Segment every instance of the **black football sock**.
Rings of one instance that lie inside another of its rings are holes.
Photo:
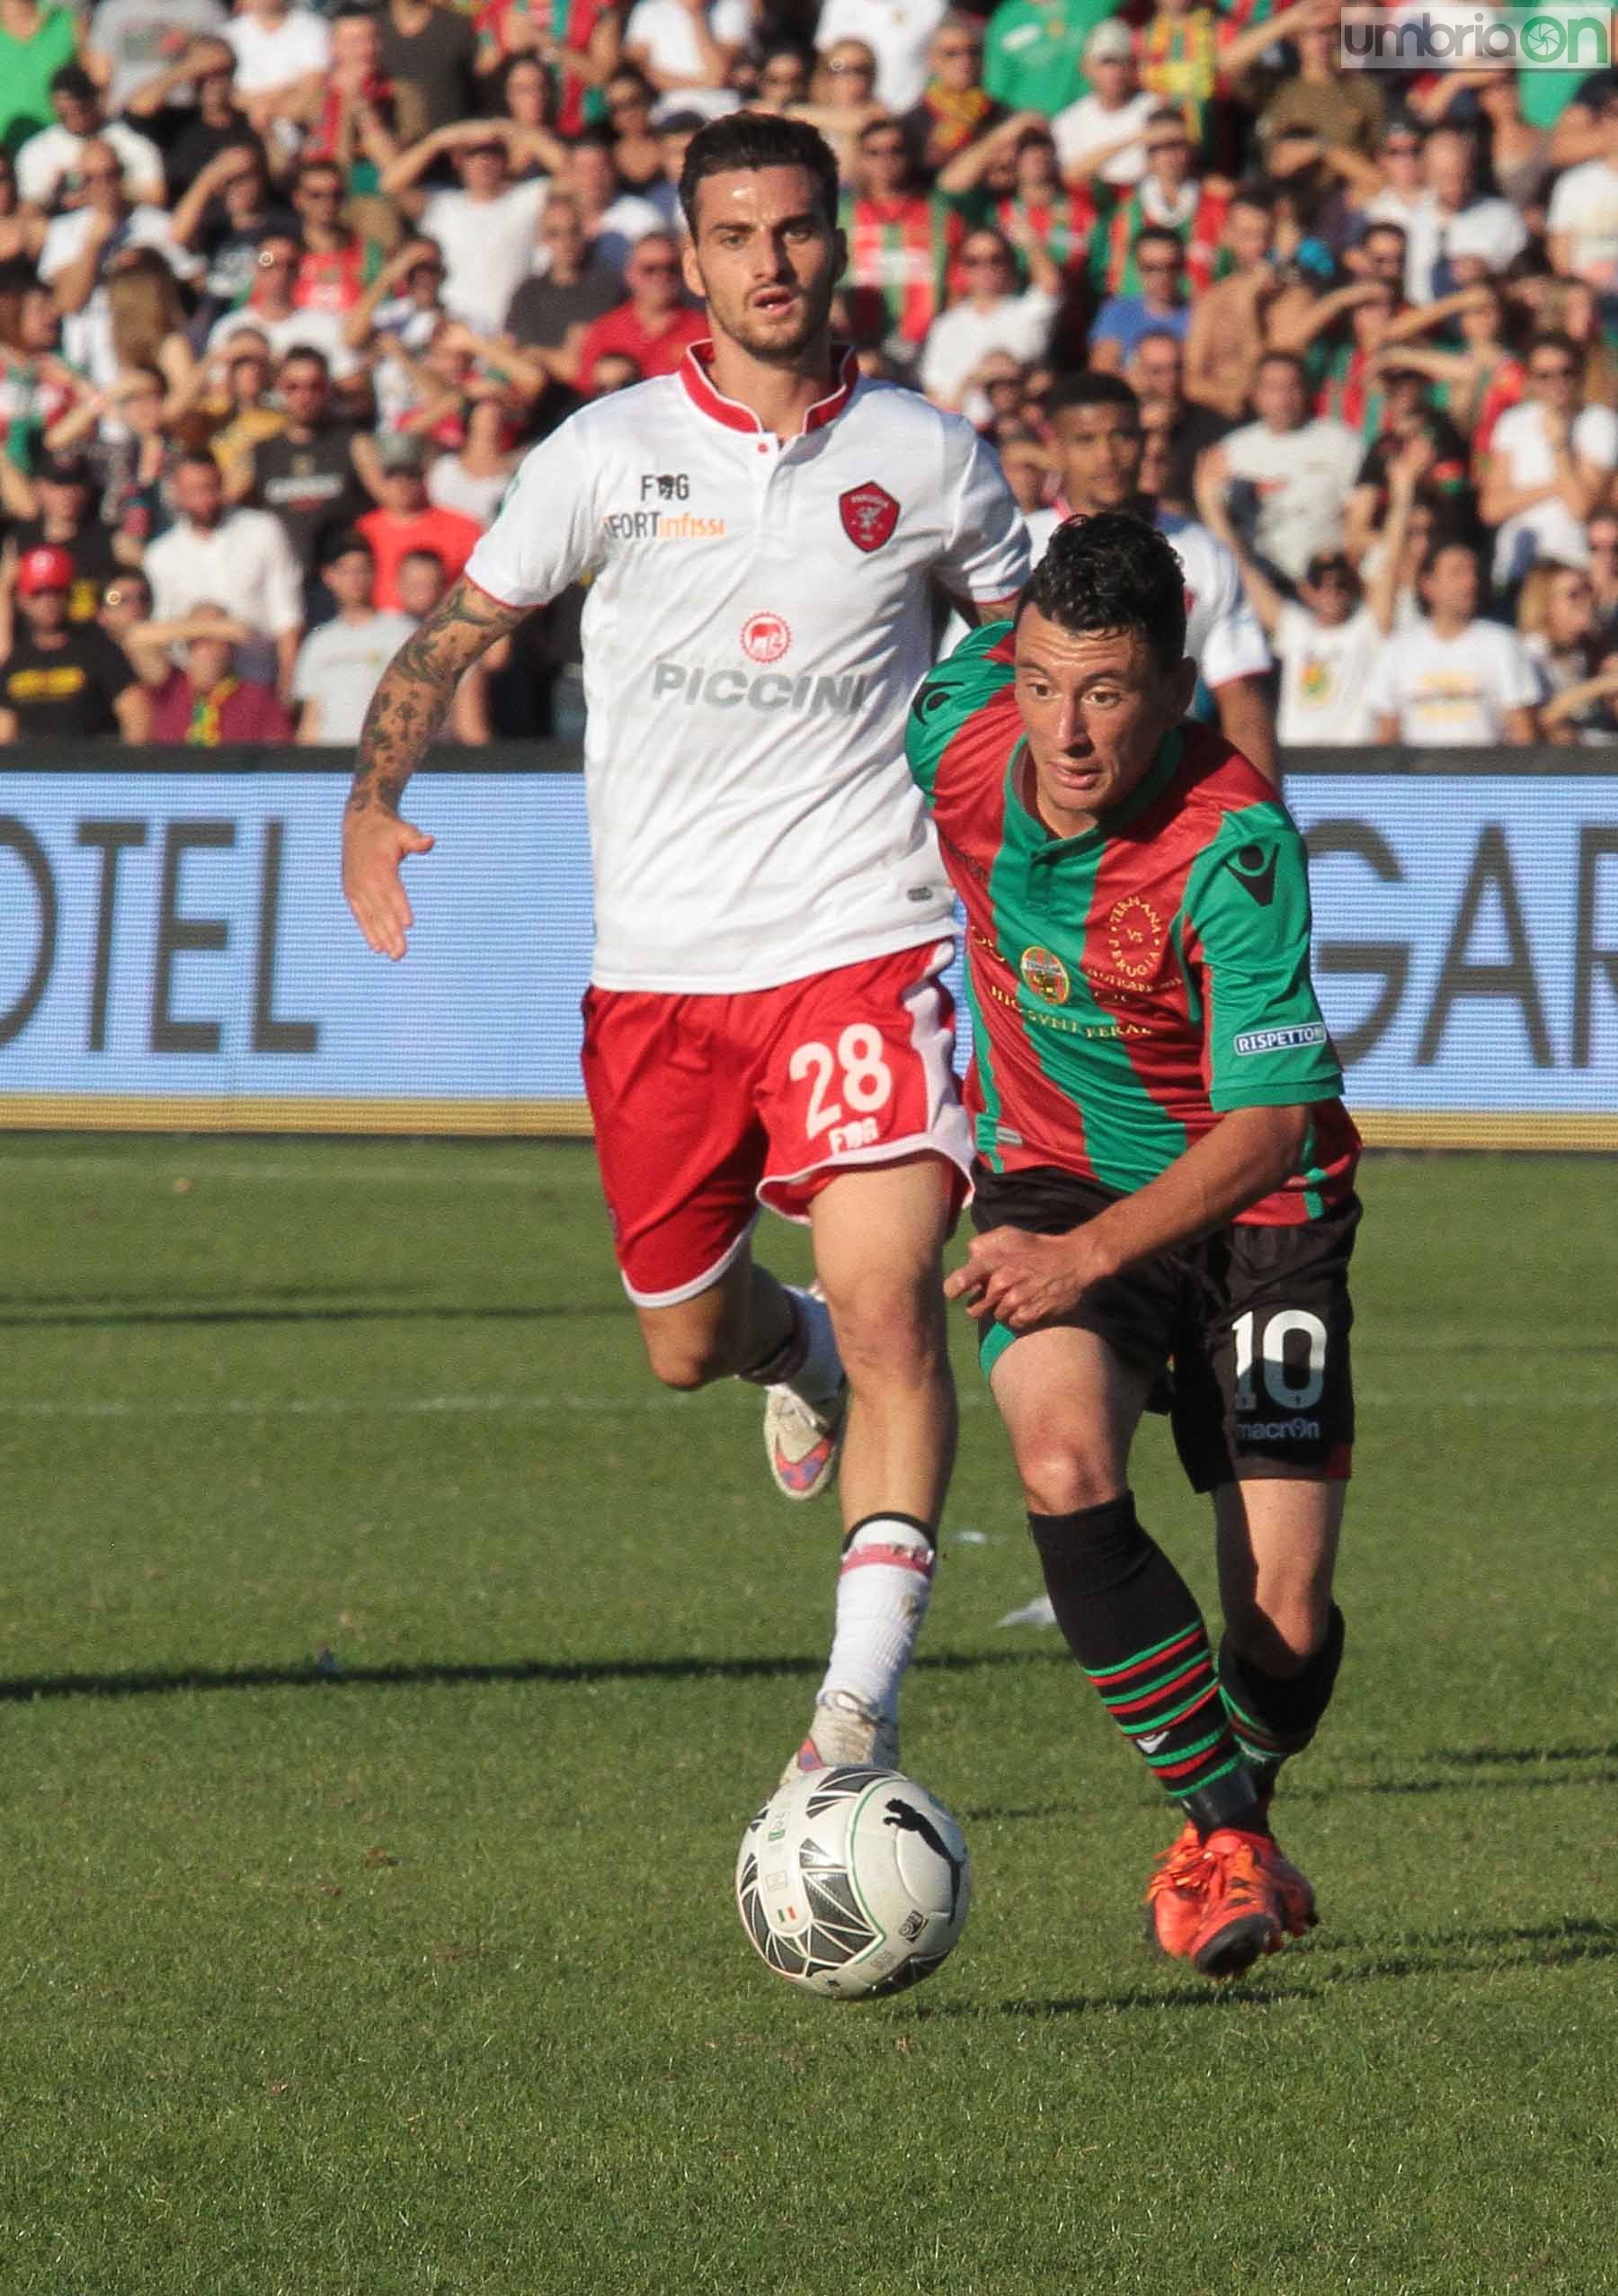
[[[1203,1834],[1231,1824],[1266,1829],[1254,1781],[1225,1714],[1204,1620],[1195,1597],[1174,1565],[1138,1521],[1132,1493],[1062,1516],[1028,1515],[1055,1617],[1074,1658],[1098,1691],[1116,1723]]]
[[[1325,1640],[1299,1673],[1285,1679],[1270,1675],[1237,1650],[1227,1629],[1222,1639],[1219,1654],[1219,1686],[1236,1740],[1266,1793],[1272,1788],[1282,1764],[1310,1744],[1332,1697],[1344,1646],[1345,1628],[1342,1612],[1333,1604]]]

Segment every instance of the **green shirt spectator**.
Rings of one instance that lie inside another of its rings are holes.
[[[1036,110],[1051,117],[1088,93],[1089,82],[1083,68],[1083,47],[1091,29],[1113,13],[1111,0],[1005,0],[987,25],[982,85],[991,96],[1012,110]]]
[[[49,84],[56,72],[76,59],[77,36],[73,16],[67,8],[40,5],[38,0],[0,0],[0,147],[13,156],[25,139],[55,124]]]

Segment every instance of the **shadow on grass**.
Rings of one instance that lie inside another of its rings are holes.
[[[1106,1992],[1010,1999],[995,2005],[992,2014],[1023,2020],[1137,2011],[1239,2011],[1243,2007],[1279,2008],[1292,2002],[1323,2000],[1346,1987],[1471,1971],[1486,1975],[1518,1968],[1549,1969],[1584,1962],[1618,1961],[1618,1922],[1569,1917],[1543,1926],[1428,1935],[1386,1942],[1330,1937],[1290,1949],[1280,1963],[1263,1964],[1245,1980],[1217,1987],[1187,1978],[1184,1987],[1170,1991],[1144,1986]],[[984,2012],[973,2004],[927,2004],[925,2015],[955,2018],[980,2017]]]
[[[558,1686],[710,1679],[738,1680],[817,1677],[825,1669],[822,1656],[787,1655],[729,1659],[685,1658],[402,1663],[389,1666],[351,1667],[325,1657],[298,1666],[130,1669],[127,1671],[0,1678],[0,1703],[75,1697],[106,1699],[185,1693],[313,1687],[323,1691],[536,1684]],[[1053,1654],[1028,1651],[925,1655],[913,1663],[919,1671],[949,1674],[1053,1662]]]

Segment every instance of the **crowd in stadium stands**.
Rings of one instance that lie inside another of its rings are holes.
[[[672,371],[705,326],[681,280],[677,177],[689,137],[708,118],[744,103],[813,121],[839,155],[849,254],[838,319],[867,372],[924,392],[990,437],[1029,517],[1064,509],[1054,415],[1087,369],[1133,392],[1150,492],[1227,543],[1276,655],[1282,742],[1483,744],[1618,739],[1618,74],[1603,68],[1344,69],[1336,1],[1014,0],[972,9],[922,0],[386,0],[378,6],[210,0],[0,0],[0,735],[351,743],[384,663],[460,571],[525,449],[587,398]],[[461,688],[449,734],[461,742],[580,731],[577,596],[538,613]]]

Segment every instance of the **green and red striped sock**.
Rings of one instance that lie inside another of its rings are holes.
[[[1042,1562],[1048,1594],[1068,1646],[1121,1731],[1202,1832],[1230,1824],[1262,1827],[1255,1783],[1227,1714],[1205,1624],[1195,1597],[1174,1565],[1138,1521],[1132,1493],[1062,1517],[1029,1514],[1029,1524]]]

